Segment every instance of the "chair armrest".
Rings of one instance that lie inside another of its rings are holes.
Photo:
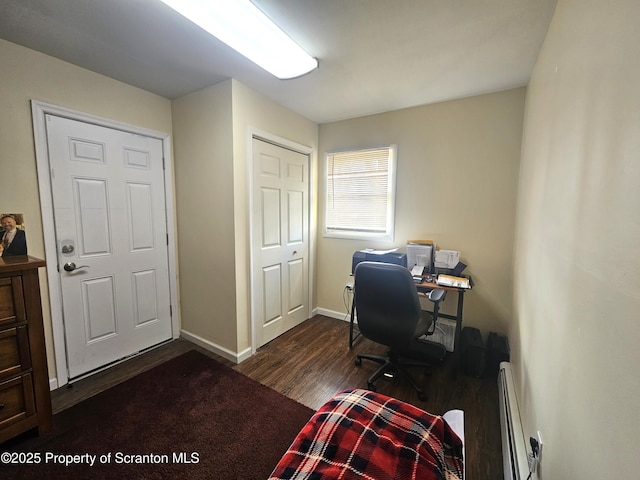
[[[445,299],[446,291],[443,289],[434,289],[430,291],[428,296],[429,300],[433,302],[433,303],[437,303]]]

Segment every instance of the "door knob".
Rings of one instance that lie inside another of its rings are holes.
[[[73,262],[66,262],[63,267],[65,271],[70,272],[77,270],[78,269],[86,268],[90,267],[86,265],[82,266],[75,266],[77,265]]]

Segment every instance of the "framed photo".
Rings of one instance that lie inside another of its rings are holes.
[[[24,222],[24,215],[20,213],[0,213],[0,256],[5,257],[10,256],[27,255],[27,243]]]

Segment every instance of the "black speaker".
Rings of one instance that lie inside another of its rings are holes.
[[[490,332],[487,341],[487,360],[485,372],[487,376],[493,377],[497,377],[499,370],[499,364],[502,362],[508,362],[510,359],[509,347],[507,338],[495,332]]]
[[[471,327],[464,327],[461,333],[460,341],[462,369],[465,374],[472,377],[482,377],[484,373],[486,362],[486,351],[483,339],[479,329]]]

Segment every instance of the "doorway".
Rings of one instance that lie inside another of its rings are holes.
[[[300,146],[290,146],[253,135],[252,140],[252,204],[251,213],[253,342],[254,350],[306,320],[310,317],[310,263],[310,150]]]
[[[58,386],[177,336],[177,318],[175,281],[175,257],[173,243],[171,172],[167,166],[167,136],[35,102],[32,106],[49,283]]]

